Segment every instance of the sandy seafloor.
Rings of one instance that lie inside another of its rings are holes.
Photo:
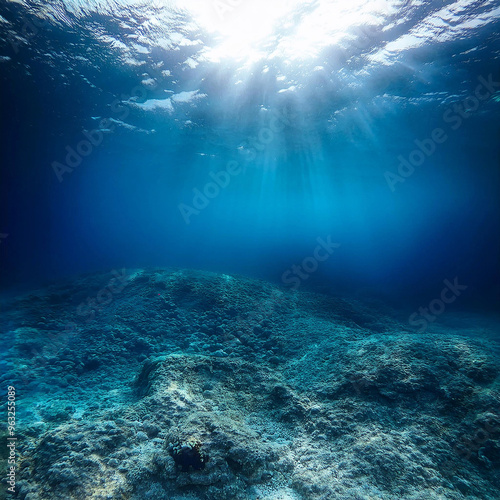
[[[266,282],[235,276],[187,270],[146,269],[122,272],[86,275],[6,300],[2,307],[1,389],[16,388],[17,477],[15,498],[26,500],[115,499],[230,500],[367,499],[414,500],[451,499],[496,500],[500,499],[500,410],[498,334],[493,321],[446,311],[447,322],[435,323],[424,333],[417,332],[381,304],[284,289]],[[6,418],[2,422],[2,468],[5,472]]]

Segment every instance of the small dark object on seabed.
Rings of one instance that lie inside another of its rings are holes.
[[[188,472],[191,470],[202,470],[209,459],[208,455],[201,450],[201,442],[194,440],[189,440],[189,441],[175,445],[170,446],[170,453],[178,469],[180,466],[183,472]]]

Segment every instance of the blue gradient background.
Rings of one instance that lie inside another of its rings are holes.
[[[500,82],[498,19],[455,40],[402,51],[393,64],[367,65],[366,54],[410,30],[407,24],[386,32],[368,48],[352,47],[352,59],[333,46],[325,47],[319,57],[322,69],[300,68],[289,78],[300,83],[298,90],[279,92],[278,66],[263,60],[244,70],[231,63],[201,63],[194,69],[180,69],[181,62],[193,55],[194,47],[185,47],[175,52],[152,48],[141,67],[128,66],[94,32],[98,25],[118,36],[117,20],[94,12],[82,17],[73,16],[71,25],[47,24],[15,53],[4,35],[0,53],[10,59],[1,63],[2,221],[0,231],[9,235],[0,246],[3,287],[42,283],[83,272],[145,266],[179,266],[243,274],[279,282],[284,271],[313,253],[317,238],[329,236],[341,245],[303,285],[334,291],[356,291],[412,303],[433,298],[441,290],[443,280],[457,278],[469,287],[459,303],[498,307],[500,267],[500,133],[498,92],[482,103],[455,131],[443,119],[443,113],[475,92],[479,75]],[[133,130],[118,126],[60,183],[50,165],[64,161],[67,146],[75,148],[87,132],[99,127],[95,117],[119,119],[122,112]],[[397,171],[399,154],[407,158],[418,139],[428,138],[436,126],[445,129],[449,138],[392,193],[383,174]],[[179,210],[179,203],[191,204],[194,188],[203,189],[211,175],[235,160],[245,169],[187,225]],[[196,90],[205,97],[178,106],[172,116],[125,104],[116,109],[116,99],[128,98],[135,87],[142,88],[139,103],[165,97],[165,87],[176,93]],[[270,114],[285,112],[288,122],[252,161],[245,161],[240,145],[269,126]],[[12,3],[0,7],[0,14],[21,31],[20,12],[29,20],[34,11]],[[436,7],[430,2],[408,14],[410,20],[423,17]],[[165,83],[154,66],[160,61],[175,75]],[[156,79],[155,88],[140,85],[144,72]],[[245,70],[243,84],[234,84]],[[210,35],[197,34],[210,44]]]

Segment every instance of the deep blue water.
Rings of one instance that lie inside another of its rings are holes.
[[[419,306],[439,296],[445,279],[467,287],[454,307],[479,306],[498,307],[500,292],[500,120],[500,12],[498,2],[362,2],[352,17],[333,11],[338,2],[302,1],[294,12],[261,13],[263,25],[270,16],[275,26],[259,40],[251,39],[261,22],[255,15],[242,25],[243,6],[231,7],[227,21],[237,28],[229,31],[219,18],[215,30],[198,16],[199,2],[186,2],[183,9],[166,3],[65,1],[44,6],[45,2],[7,2],[0,5],[1,133],[2,148],[1,245],[1,278],[5,288],[43,283],[84,272],[146,266],[176,266],[243,274],[291,286],[317,287],[335,292],[364,293]],[[229,37],[233,49],[240,25],[247,28],[241,48],[216,54],[209,52]],[[315,255],[318,239],[335,244]],[[333,22],[319,22],[329,11]]]

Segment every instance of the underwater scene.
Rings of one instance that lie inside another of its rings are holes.
[[[500,1],[485,0],[0,0],[0,125],[1,129],[0,264],[0,500],[500,500]]]

